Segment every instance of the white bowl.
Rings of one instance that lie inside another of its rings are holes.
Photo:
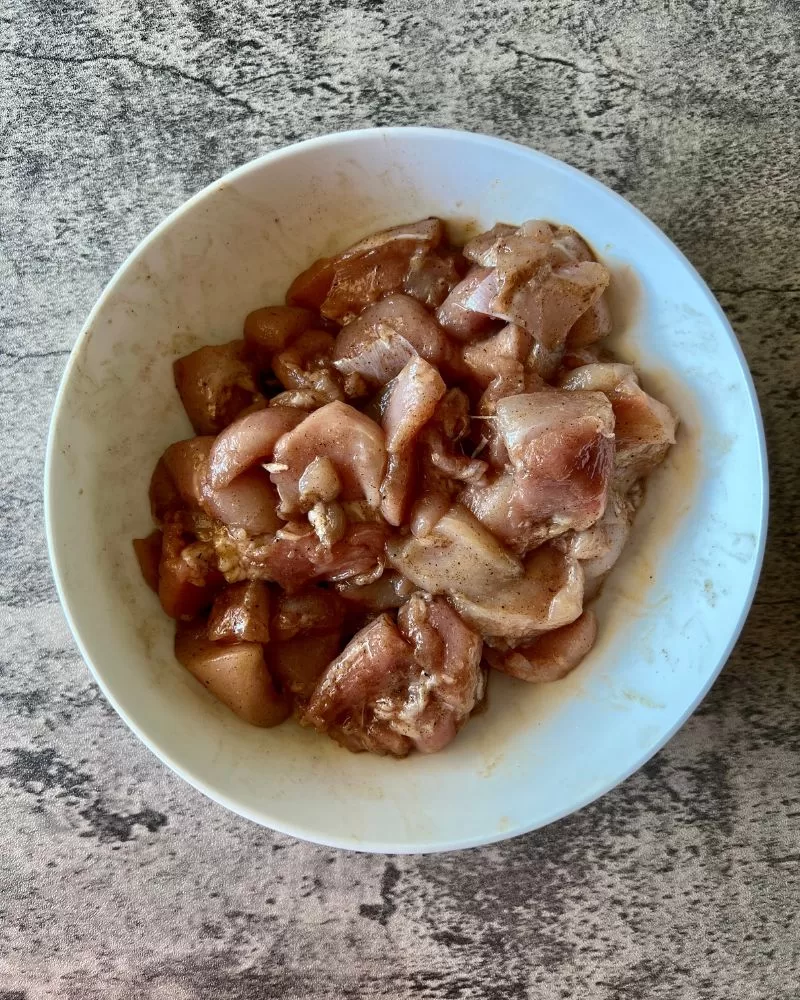
[[[119,269],[94,308],[73,351],[55,406],[47,456],[46,511],[50,553],[61,600],[78,645],[106,696],[131,728],[159,758],[206,795],[256,822],[318,843],[380,852],[430,852],[484,844],[530,831],[586,805],[631,774],[671,737],[704,696],[730,653],[751,602],[763,554],[767,490],[763,432],[752,381],[730,326],[700,276],[657,228],[620,197],[585,175],[538,152],[488,137],[446,130],[401,127],[335,134],[273,152],[225,176],[183,205],[155,230]],[[212,698],[172,657],[173,626],[141,579],[130,540],[151,530],[146,488],[155,460],[169,443],[192,433],[172,383],[171,360],[200,345],[240,337],[244,315],[257,306],[280,302],[290,279],[314,258],[338,249],[370,231],[435,213],[467,230],[542,216],[578,227],[615,272],[616,349],[644,373],[644,383],[682,418],[678,442],[650,484],[629,544],[598,602],[600,641],[582,666],[561,683],[541,687],[493,676],[488,711],[473,719],[445,752],[398,761],[351,753],[291,722],[270,731],[248,727]]]

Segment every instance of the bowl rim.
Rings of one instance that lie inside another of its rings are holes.
[[[767,449],[763,420],[753,379],[740,343],[724,311],[700,273],[677,246],[641,210],[599,180],[561,160],[526,145],[477,132],[428,126],[389,126],[346,130],[320,135],[266,152],[217,178],[174,209],[132,249],[107,282],[86,319],[70,351],[51,412],[44,464],[44,510],[46,543],[58,598],[78,650],[106,699],[138,739],[167,767],[204,795],[238,815],[277,832],[326,847],[346,849],[360,853],[399,854],[428,854],[468,849],[498,843],[537,830],[585,808],[633,775],[669,742],[702,702],[729,658],[751,610],[763,566],[767,535],[769,507],[769,479]],[[89,655],[70,608],[53,527],[53,512],[56,501],[53,475],[56,428],[80,350],[96,320],[116,286],[131,265],[176,221],[224,185],[270,164],[299,153],[355,140],[388,137],[422,138],[435,136],[522,153],[549,164],[576,181],[596,187],[635,215],[659,242],[679,259],[696,282],[731,343],[743,375],[757,430],[760,471],[760,516],[757,547],[749,585],[739,618],[717,663],[680,718],[628,768],[571,805],[530,823],[505,830],[444,842],[434,841],[412,845],[385,840],[359,841],[345,837],[326,837],[322,831],[306,828],[303,824],[267,819],[207,783],[206,779],[172,758],[133,721],[107,688],[101,672]]]

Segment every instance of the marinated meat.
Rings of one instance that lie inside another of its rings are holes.
[[[492,667],[521,680],[540,683],[560,680],[577,667],[593,647],[597,633],[597,620],[593,611],[587,610],[572,623],[544,633],[530,643],[507,651],[487,649],[485,656]]]
[[[337,660],[329,665],[316,687],[303,718],[306,723],[343,741],[350,748],[404,757],[412,748],[428,753],[438,751],[450,742],[482,696],[485,680],[481,668],[482,642],[443,600],[413,596],[398,614],[398,626],[384,613],[355,635]]]
[[[442,220],[429,218],[372,234],[337,255],[320,258],[291,283],[284,306],[270,305],[247,313],[243,340],[200,349],[175,363],[175,383],[197,436],[168,447],[154,468],[148,498],[157,530],[133,543],[142,574],[176,624],[176,657],[217,698],[253,725],[275,725],[291,714],[349,750],[395,756],[442,750],[484,700],[488,667],[528,682],[556,682],[583,661],[595,642],[598,626],[590,602],[624,549],[646,478],[675,442],[676,417],[643,390],[631,365],[617,363],[603,345],[613,326],[607,293],[611,274],[576,229],[537,218],[517,226],[500,222],[459,249],[449,244]]]
[[[254,371],[248,359],[244,340],[236,340],[224,345],[204,347],[176,361],[173,366],[175,383],[183,405],[197,435],[215,434],[221,431],[246,408],[262,397],[256,383]]]
[[[337,339],[333,355],[333,366],[344,375],[358,374],[370,384],[384,385],[399,374],[405,365],[415,357],[420,356],[434,366],[440,366],[448,361],[452,351],[442,330],[422,304],[409,296],[400,294],[390,296],[363,311],[357,318],[343,328]]]
[[[280,496],[282,511],[288,515],[300,512],[300,479],[310,463],[322,455],[331,460],[341,483],[341,498],[345,500],[366,500],[374,509],[380,506],[380,487],[387,461],[384,432],[376,423],[352,406],[341,402],[333,402],[310,414],[296,427],[281,437],[275,445],[272,478]]]

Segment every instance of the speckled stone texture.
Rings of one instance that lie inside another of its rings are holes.
[[[795,1000],[800,994],[798,899],[800,859],[800,681],[798,677],[798,348],[800,305],[798,140],[800,8],[794,0],[533,0],[428,0],[281,2],[6,0],[0,6],[0,417],[4,456],[0,584],[0,1000],[193,1000],[197,998],[574,998],[578,1000]],[[714,288],[738,332],[758,385],[770,441],[773,509],[769,552],[752,615],[730,663],[705,703],[675,739],[634,778],[583,812],[540,832],[493,848],[429,858],[373,858],[320,849],[260,829],[205,800],[152,757],[105,703],[78,655],[57,604],[45,552],[40,493],[47,422],[67,354],[88,311],[119,262],[168,212],[219,174],[288,141],[343,128],[404,122],[464,127],[527,142],[590,172],[643,208],[684,250]]]

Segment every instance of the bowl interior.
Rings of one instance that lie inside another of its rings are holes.
[[[694,270],[657,229],[623,200],[584,175],[526,148],[463,133],[410,129],[352,133],[316,140],[267,156],[213,184],[163,223],[120,269],[91,315],[68,366],[54,417],[48,458],[47,499],[49,536],[57,581],[75,635],[103,690],[134,731],[168,764],[208,795],[256,821],[319,842],[367,850],[410,851],[445,849],[484,843],[532,829],[585,804],[640,766],[684,720],[717,675],[746,613],[762,554],[764,507],[763,440],[752,385],[727,321]],[[671,405],[682,420],[677,444],[649,486],[629,544],[599,600],[600,638],[584,665],[559,684],[537,687],[494,676],[488,711],[471,721],[451,747],[434,757],[414,756],[403,762],[351,754],[292,723],[267,732],[246,726],[213,700],[172,658],[172,627],[139,577],[130,540],[151,530],[146,489],[154,461],[169,443],[192,433],[172,384],[171,361],[202,344],[240,337],[243,316],[256,306],[280,302],[290,279],[315,257],[341,248],[369,231],[432,214],[443,216],[461,236],[496,222],[545,217],[578,227],[614,271],[615,350],[638,366],[645,386]]]

